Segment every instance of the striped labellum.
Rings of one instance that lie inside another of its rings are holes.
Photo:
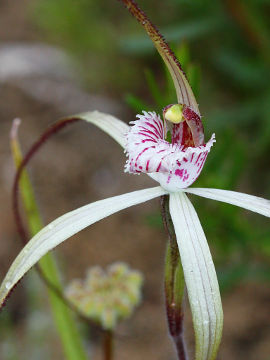
[[[180,189],[189,187],[199,176],[203,167],[208,154],[215,140],[214,134],[206,144],[202,139],[196,147],[194,142],[194,137],[186,119],[178,123],[167,123],[161,119],[161,117],[154,112],[143,112],[143,115],[137,115],[137,120],[132,122],[127,137],[126,151],[128,158],[125,169],[127,172],[140,174],[141,173],[146,173],[154,175],[154,179],[158,181],[162,187],[171,192],[179,191]],[[168,141],[168,131],[170,127],[171,141]],[[196,113],[198,124],[201,125],[201,119]],[[201,135],[201,131],[197,131],[199,140]],[[201,126],[195,126],[195,133],[197,128],[200,130]],[[185,113],[183,110],[183,119]],[[189,109],[189,113],[193,110]]]

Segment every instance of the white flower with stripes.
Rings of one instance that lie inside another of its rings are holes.
[[[270,218],[270,201],[251,195],[219,189],[190,187],[200,174],[209,152],[215,140],[214,134],[206,144],[199,109],[191,88],[179,63],[167,44],[146,16],[132,0],[122,0],[133,14],[143,25],[166,64],[172,76],[175,85],[178,103],[165,108],[161,117],[153,112],[144,112],[130,126],[113,116],[95,111],[72,117],[82,119],[98,127],[114,139],[125,151],[128,158],[124,171],[137,174],[146,173],[159,184],[158,186],[125,194],[94,202],[65,214],[46,226],[30,240],[15,259],[1,285],[0,292],[0,307],[4,303],[11,290],[30,268],[34,265],[49,251],[75,234],[94,223],[121,210],[167,194],[169,195],[169,209],[176,235],[194,325],[196,342],[195,356],[196,360],[208,360],[215,359],[222,335],[223,315],[218,283],[214,266],[205,235],[195,210],[186,194],[188,193],[242,207]]]
[[[183,187],[184,181],[176,174],[173,187],[177,187],[176,191],[172,190],[167,186],[158,186],[121,195],[98,201],[69,212],[50,223],[31,239],[15,259],[1,285],[0,292],[0,304],[3,304],[10,291],[32,266],[36,264],[46,253],[64,241],[85,228],[98,221],[121,210],[147,201],[166,194],[170,196],[170,213],[173,221],[186,283],[188,296],[192,312],[196,339],[196,359],[206,360],[215,358],[222,334],[223,315],[219,289],[215,270],[205,235],[195,210],[186,194],[188,193],[242,207],[266,216],[270,217],[270,201],[259,197],[227,190],[205,188]],[[128,149],[127,141],[132,130],[128,125],[113,116],[95,111],[89,113],[79,114],[79,118],[95,125],[111,136],[124,148]],[[161,172],[150,172],[149,175],[154,178],[160,176]],[[156,163],[156,158],[146,157],[145,161]],[[167,172],[162,173],[167,180],[169,176],[170,167]],[[130,160],[125,167],[130,171]],[[174,163],[168,151],[169,162]],[[147,172],[145,163],[142,162],[143,169]],[[181,170],[181,166],[176,163],[176,168]],[[176,183],[179,178],[179,189]],[[157,118],[152,113],[151,118]],[[165,144],[166,148],[171,144]]]

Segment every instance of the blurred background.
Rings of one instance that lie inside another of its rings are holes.
[[[19,135],[24,153],[48,126],[61,117],[82,111],[97,109],[117,116],[126,122],[133,120],[137,113],[147,109],[158,111],[164,106],[175,101],[174,90],[161,60],[143,30],[118,1],[92,0],[25,0],[15,1],[0,0],[0,127],[1,131],[0,154],[1,175],[0,180],[0,273],[2,278],[21,246],[13,221],[10,199],[14,170],[9,143],[9,133],[13,119],[19,116],[22,120]],[[207,137],[215,132],[217,141],[196,184],[197,187],[214,187],[239,191],[270,198],[269,152],[270,148],[270,32],[269,24],[270,0],[166,0],[140,0],[140,4],[172,46],[186,71],[198,99]],[[131,319],[122,323],[116,330],[116,359],[175,359],[173,348],[167,335],[163,293],[163,270],[166,236],[161,223],[158,200],[120,212],[82,232],[56,250],[65,284],[75,277],[84,277],[86,267],[97,265],[105,266],[116,260],[125,261],[145,275],[142,303]],[[219,359],[268,360],[270,355],[270,220],[238,208],[193,196],[192,200],[200,218],[212,251],[221,287],[225,314],[224,335]],[[133,176],[122,173],[125,157],[121,149],[107,136],[88,124],[77,123],[52,139],[33,160],[29,168],[37,199],[45,223],[70,210],[96,200],[153,185],[152,181],[145,176]],[[0,360],[64,359],[59,338],[50,314],[46,290],[35,273],[31,270],[14,292],[0,318]],[[80,325],[90,359],[101,359],[99,334]],[[193,342],[190,314],[186,319],[187,337],[189,344]]]

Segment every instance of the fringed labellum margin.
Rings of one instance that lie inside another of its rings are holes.
[[[143,112],[143,115],[137,115],[137,120],[132,122],[127,137],[126,151],[128,158],[125,169],[126,172],[135,173],[144,173],[155,174],[155,179],[160,183],[162,187],[171,192],[176,192],[191,185],[197,179],[200,174],[209,152],[215,140],[214,134],[206,144],[202,144],[198,146],[194,146],[194,139],[187,121],[183,121],[178,124],[172,124],[171,135],[172,141],[171,143],[166,140],[167,134],[167,126],[155,112]]]
[[[97,126],[110,135],[120,146],[125,147],[128,157],[126,171],[138,174],[144,172],[160,183],[162,187],[142,190],[95,202],[66,214],[49,224],[31,239],[14,261],[0,287],[0,309],[10,292],[26,272],[45,254],[59,244],[86,227],[118,211],[166,194],[170,191],[170,212],[174,226],[190,302],[195,331],[196,341],[195,360],[215,360],[222,333],[223,316],[218,284],[213,263],[206,239],[195,210],[184,193],[188,192],[204,197],[237,205],[270,217],[270,201],[245,194],[215,189],[192,189],[188,188],[199,176],[208,154],[215,140],[213,134],[209,141],[205,143],[202,123],[197,103],[191,88],[179,63],[168,45],[154,26],[133,0],[121,0],[144,27],[166,64],[172,76],[175,85],[178,103],[165,108],[163,113],[164,121],[154,113],[144,113],[129,127],[121,121],[109,115],[96,112],[80,114],[70,118],[69,122],[78,119],[82,119]],[[181,294],[182,290],[178,288],[176,293]]]
[[[196,331],[197,353],[196,360],[214,360],[222,332],[222,311],[218,286],[215,275],[210,253],[206,245],[206,240],[194,210],[188,200],[180,193],[170,194],[171,203],[170,211],[174,224],[178,241],[186,283],[188,283],[190,291],[189,296]],[[31,239],[14,261],[0,287],[0,310],[11,291],[26,272],[39,261],[42,256],[59,244],[91,224],[127,207],[167,194],[163,188],[157,187],[118,196],[87,205],[64,215],[49,224]],[[182,191],[219,201],[225,202],[251,210],[266,216],[270,217],[270,201],[246,194],[216,189],[205,189],[187,188]],[[125,137],[128,127],[125,123],[109,115],[96,112],[89,112],[73,117],[96,125],[113,138],[123,147],[125,142]],[[209,284],[204,272],[200,271],[205,291],[200,292],[202,283],[192,281],[192,274],[198,273],[198,269],[206,268],[209,275]],[[207,306],[208,312],[202,312],[195,306],[197,301]],[[197,255],[195,261],[193,255],[189,255],[193,250]],[[36,144],[28,151],[31,153]],[[210,287],[211,291],[206,290]]]

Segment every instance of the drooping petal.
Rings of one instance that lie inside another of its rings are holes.
[[[19,254],[11,266],[7,274],[0,287],[0,309],[11,290],[30,268],[40,260],[42,256],[68,238],[90,225],[112,214],[131,206],[136,205],[159,196],[166,194],[166,191],[160,187],[151,188],[137,191],[95,202],[70,212],[58,218],[44,228],[31,239]]]
[[[195,332],[196,344],[196,360],[213,360],[216,356],[222,335],[223,317],[222,307],[218,283],[214,266],[207,242],[206,238],[195,210],[191,203],[185,194],[181,193],[174,193],[170,195],[170,211],[174,226],[184,273],[192,315]]]
[[[128,173],[142,173],[154,174],[157,181],[167,190],[173,192],[189,186],[195,181],[200,174],[208,154],[215,140],[213,135],[206,145],[195,147],[185,147],[176,143],[172,144],[165,140],[166,132],[163,122],[159,116],[154,113],[150,113],[144,112],[143,115],[138,115],[138,120],[134,121],[127,135],[127,140],[126,151],[128,156],[128,160],[125,169]]]
[[[84,120],[98,127],[110,136],[123,147],[125,146],[126,142],[126,135],[129,129],[128,125],[122,121],[111,115],[107,114],[97,111],[89,112],[79,114],[71,117],[74,118]]]
[[[207,198],[235,205],[260,214],[265,216],[270,217],[270,201],[266,199],[243,193],[232,191],[218,189],[206,188],[190,188],[183,191]]]
[[[188,106],[199,115],[200,115],[197,103],[192,90],[187,80],[183,70],[179,62],[167,43],[159,32],[157,28],[153,25],[146,15],[138,6],[134,0],[122,0],[122,1],[135,18],[140,22],[145,29],[165,63],[172,77],[175,87],[179,104],[184,104]]]

